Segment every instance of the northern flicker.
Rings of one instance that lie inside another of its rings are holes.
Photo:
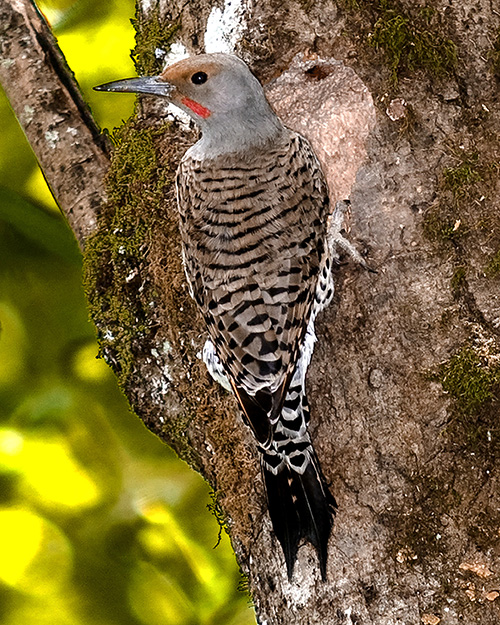
[[[301,540],[306,538],[318,551],[322,579],[326,576],[327,545],[337,505],[326,484],[308,432],[309,410],[305,389],[305,377],[315,342],[314,324],[317,313],[331,301],[333,293],[330,250],[327,241],[327,220],[330,211],[327,185],[317,159],[307,139],[284,126],[266,100],[262,86],[242,60],[228,54],[205,54],[182,60],[166,68],[159,76],[128,79],[100,85],[96,90],[150,94],[163,97],[190,115],[202,132],[201,138],[183,157],[177,173],[177,189],[183,260],[190,291],[205,319],[209,337],[202,354],[211,375],[235,394],[245,421],[254,433],[259,451],[273,529],[283,549],[290,579]]]

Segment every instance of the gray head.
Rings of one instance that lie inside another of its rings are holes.
[[[159,76],[138,78],[109,83],[94,88],[98,90],[124,92],[138,92],[163,97],[189,114],[201,129],[203,136],[197,147],[207,155],[211,154],[242,151],[267,142],[283,131],[283,126],[267,102],[262,86],[243,61],[233,55],[218,53],[194,56],[180,61],[166,68]]]

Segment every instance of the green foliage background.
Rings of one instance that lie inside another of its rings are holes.
[[[81,288],[81,258],[73,237],[60,215],[26,141],[4,97],[0,94],[2,133],[0,161],[0,621],[5,625],[111,625],[207,624],[244,625],[256,622],[247,596],[236,589],[241,578],[227,536],[215,550],[219,527],[206,507],[210,499],[207,485],[146,429],[130,411],[109,368],[97,357],[98,350]],[[132,113],[134,97],[101,98],[90,87],[112,79],[135,75],[129,53],[135,42],[130,19],[134,12],[133,1],[47,0],[41,4],[100,126],[112,129]]]

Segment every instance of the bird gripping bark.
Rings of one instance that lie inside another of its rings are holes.
[[[317,313],[330,302],[334,293],[326,223],[330,212],[327,185],[316,157],[307,139],[285,127],[267,102],[263,88],[244,62],[232,55],[212,54],[191,57],[167,67],[161,75],[113,82],[96,88],[103,91],[134,92],[163,97],[189,114],[201,129],[201,139],[185,153],[177,173],[177,191],[184,266],[190,290],[205,320],[209,337],[202,354],[212,377],[235,394],[246,423],[252,430],[258,447],[273,528],[284,552],[289,579],[303,538],[312,543],[318,552],[321,575],[325,579],[328,542],[337,505],[327,486],[307,430],[310,414],[305,389],[305,378],[315,341],[314,324]]]

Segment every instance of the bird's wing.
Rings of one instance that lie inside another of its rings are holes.
[[[288,140],[262,153],[238,159],[206,162],[183,159],[178,174],[178,195],[186,272],[195,299],[202,310],[211,338],[243,411],[260,442],[264,443],[272,438],[273,424],[279,416],[298,357],[313,305],[318,275],[325,248],[328,193],[321,169],[307,141],[299,135],[291,132]]]

